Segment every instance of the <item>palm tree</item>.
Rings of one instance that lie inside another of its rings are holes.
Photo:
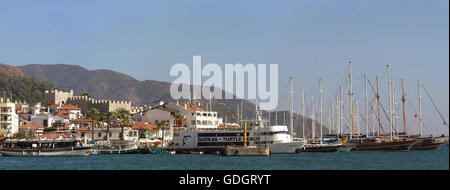
[[[124,140],[124,127],[130,125],[132,121],[131,117],[131,113],[127,110],[122,108],[115,111],[115,114],[118,120],[118,122],[121,128],[121,132],[122,136],[121,135],[121,140]]]
[[[91,132],[92,130],[92,142],[94,142],[94,128],[96,121],[100,120],[100,112],[96,109],[94,108],[90,110],[86,113],[86,117],[90,119],[91,119],[92,125]]]
[[[107,122],[107,129],[106,133],[107,135],[107,139],[105,140],[109,141],[109,130],[113,120],[116,119],[116,114],[113,112],[107,112],[102,115],[102,120]]]
[[[164,142],[165,130],[169,129],[169,122],[164,120],[165,121],[160,121],[157,123],[158,129],[158,130],[162,130],[162,145],[164,145]]]
[[[175,119],[175,123],[177,127],[182,127],[182,122],[183,124],[186,120],[186,116],[180,113],[176,113],[178,114],[175,114],[174,119]]]

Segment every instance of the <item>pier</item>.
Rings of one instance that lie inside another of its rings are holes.
[[[226,156],[269,156],[270,154],[270,152],[269,147],[265,146],[261,147],[251,146],[235,147],[229,146],[227,147],[226,147],[224,152],[223,155]]]

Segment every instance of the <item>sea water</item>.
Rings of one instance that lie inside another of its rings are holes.
[[[449,149],[446,145],[437,150],[417,151],[385,151],[363,152],[319,153],[275,154],[268,156],[229,157],[218,155],[209,155],[205,154],[201,155],[179,154],[174,155],[166,154],[140,154],[118,155],[94,155],[83,157],[0,157],[0,170],[449,170]]]

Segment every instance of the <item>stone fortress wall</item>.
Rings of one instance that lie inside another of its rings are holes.
[[[131,112],[132,108],[131,105],[131,101],[125,101],[105,100],[97,100],[90,98],[86,96],[73,96],[73,97],[68,98],[67,103],[74,105],[81,108],[82,110],[82,114],[84,114],[90,110],[90,109],[95,108],[101,112],[102,113],[115,111],[119,109],[125,109]]]
[[[72,97],[73,97],[73,90],[71,90],[68,92],[63,91],[59,90],[52,90],[50,91],[46,90],[44,96],[44,100],[43,105],[54,104],[66,104],[67,100]]]

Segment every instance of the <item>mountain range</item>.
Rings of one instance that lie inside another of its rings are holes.
[[[6,65],[0,65],[0,72],[14,73],[17,76],[25,76],[31,78],[36,78],[43,82],[47,82],[52,84],[61,89],[70,90],[74,90],[74,95],[80,95],[86,92],[94,99],[103,99],[126,100],[131,101],[133,106],[152,105],[155,100],[162,100],[170,102],[176,102],[170,95],[170,83],[152,80],[139,81],[131,76],[111,70],[89,70],[80,66],[73,65],[59,64],[52,65],[46,64],[31,64],[17,67]],[[211,102],[213,110],[218,112],[219,116],[224,118],[228,122],[237,122],[237,111],[238,107],[242,102],[243,108],[243,118],[254,119],[255,115],[255,105],[247,100],[235,99],[223,99],[219,100],[213,99]],[[294,129],[300,137],[302,131],[301,126],[302,120],[305,119],[306,131],[306,135],[310,134],[311,119],[294,113]],[[271,124],[275,124],[275,115],[278,115],[277,124],[288,124],[289,118],[289,111],[280,111],[271,113]],[[210,103],[208,99],[196,100],[204,107]],[[316,134],[318,134],[320,125],[316,121]],[[263,116],[267,118],[269,113],[264,111]],[[324,127],[324,131],[329,130]]]

